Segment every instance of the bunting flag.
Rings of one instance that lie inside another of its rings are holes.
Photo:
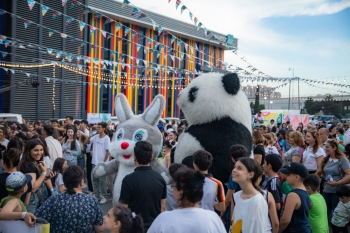
[[[3,58],[5,58],[5,56],[9,53],[5,52],[0,52],[1,53]]]
[[[192,17],[193,19],[193,14],[190,12],[189,11],[189,16],[191,20],[193,20]]]
[[[125,37],[129,34],[130,30],[130,28],[126,27],[125,28],[124,35]]]
[[[114,20],[110,18],[106,18],[105,24],[108,24],[113,22]]]
[[[136,31],[135,34],[133,31],[132,35],[132,39],[134,39],[134,37],[138,36],[137,35]]]
[[[47,53],[50,55],[52,55],[53,49],[49,48],[47,48]]]
[[[188,8],[184,5],[183,5],[180,10],[180,14],[182,14],[185,9],[186,9]]]
[[[135,7],[132,12],[131,15],[131,16],[135,16],[140,13],[140,10],[139,9]]]
[[[180,0],[176,0],[176,9],[177,11],[178,7],[181,3],[181,1]]]
[[[159,26],[158,29],[158,36],[160,36],[160,34],[161,34],[163,30],[162,26]]]
[[[59,18],[58,17],[62,15],[62,13],[58,11],[53,11],[53,17],[51,18],[55,19]]]
[[[195,16],[194,21],[194,25],[196,25],[198,20]]]
[[[168,0],[168,3],[172,2],[170,1],[172,0]]]
[[[62,0],[62,7],[64,7],[66,5],[67,1],[68,0]]]
[[[155,44],[155,49],[158,49],[158,47],[160,44],[161,43],[157,42]]]
[[[90,26],[90,34],[94,34],[96,30],[96,28],[92,26]]]
[[[87,7],[85,7],[84,10],[83,14],[84,12],[84,14],[91,13],[93,12],[91,8]]]
[[[101,32],[104,38],[106,38],[106,31],[102,30],[101,31]]]
[[[168,55],[171,57],[172,61],[174,61],[174,56],[172,55]]]
[[[73,9],[79,6],[80,2],[76,1],[77,0],[72,0],[71,7]]]
[[[46,16],[45,15],[49,9],[50,8],[44,5],[42,5],[41,8],[42,12],[42,16]]]
[[[49,37],[50,37],[56,32],[54,30],[50,29],[49,32]]]
[[[123,0],[123,2],[121,8],[123,8],[127,5],[131,3],[127,0]]]
[[[176,39],[177,38],[173,35],[172,34],[171,43],[172,45],[173,43]]]
[[[27,29],[27,28],[30,24],[31,23],[27,20],[24,20],[24,28]]]
[[[116,25],[116,32],[120,31],[119,30],[122,26],[122,24],[118,23]]]
[[[152,44],[153,40],[150,38],[149,37],[148,42],[149,45]]]
[[[33,0],[27,0],[28,5],[30,10],[32,10],[35,4],[35,1]]]
[[[73,18],[68,16],[66,18],[66,25],[69,25],[72,21],[73,23]]]
[[[79,20],[79,25],[80,31],[84,31],[82,30],[84,29],[86,24],[84,22],[80,21]]]
[[[1,9],[0,10],[0,15],[4,15],[5,13],[5,11]]]
[[[102,17],[103,15],[100,13],[95,13],[95,18],[99,18],[98,19]]]
[[[185,42],[184,45],[186,51],[187,53],[188,46],[187,42],[186,44]]]
[[[13,69],[8,69],[10,70],[12,74],[15,74],[15,70]]]
[[[199,30],[202,25],[202,23],[200,21],[197,26],[197,31],[199,31]]]
[[[146,17],[147,15],[145,13],[141,13],[138,17],[138,19],[141,19]]]
[[[61,33],[60,32],[60,36],[63,38],[67,38],[67,34]]]
[[[157,23],[151,19],[153,27],[154,32],[157,25]]]

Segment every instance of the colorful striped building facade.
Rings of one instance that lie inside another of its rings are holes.
[[[88,55],[93,59],[104,59],[118,64],[118,66],[111,66],[114,71],[107,71],[108,75],[105,80],[97,79],[92,76],[87,78],[87,82],[99,82],[97,86],[91,85],[87,87],[87,113],[101,113],[110,112],[114,116],[114,99],[116,94],[121,93],[125,94],[133,111],[137,114],[142,113],[151,102],[155,95],[162,94],[166,100],[166,107],[162,117],[180,117],[180,110],[176,104],[178,93],[200,72],[213,68],[217,71],[223,69],[224,53],[225,48],[217,42],[209,41],[203,34],[203,38],[198,38],[180,31],[175,32],[170,28],[164,28],[163,32],[159,33],[158,29],[154,30],[151,24],[142,22],[136,17],[127,17],[132,8],[125,7],[122,12],[126,15],[112,15],[106,10],[101,13],[116,21],[106,23],[106,17],[96,16],[95,12],[89,15],[89,23],[92,27],[103,30],[112,35],[106,37],[100,33],[90,34],[90,42],[96,45],[96,48],[90,48]],[[96,70],[100,78],[105,72],[103,63],[96,65],[92,63],[89,70]],[[102,4],[95,7],[100,10],[104,6],[108,9],[108,0],[105,6],[102,0],[100,3],[93,1],[94,4]],[[157,23],[161,26],[163,21],[177,21],[162,15],[162,21]],[[112,88],[98,88],[109,83],[113,83]],[[192,29],[197,33],[197,28],[191,24]],[[126,34],[125,29],[130,27],[130,32]],[[178,23],[188,26],[188,24],[178,21]],[[173,35],[177,37],[173,41]]]

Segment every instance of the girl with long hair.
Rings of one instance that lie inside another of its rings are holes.
[[[255,161],[262,166],[264,162],[265,155],[265,151],[264,144],[265,139],[263,135],[260,131],[256,130],[257,131],[253,131],[253,142],[255,146],[254,149],[253,154],[254,152],[254,157]]]
[[[306,148],[303,137],[301,133],[297,131],[296,131],[289,133],[289,143],[293,146],[285,153],[284,158],[284,164],[285,166],[290,164],[291,162],[295,162],[302,163],[303,161],[303,154]]]
[[[317,172],[317,175],[322,177],[325,181],[323,192],[323,196],[326,202],[327,207],[327,211],[329,222],[330,224],[331,217],[333,212],[339,201],[339,199],[336,193],[336,190],[339,185],[346,184],[350,183],[350,165],[349,161],[345,156],[340,150],[338,146],[339,146],[337,141],[332,139],[328,139],[325,146],[326,157],[323,158],[321,165]]]
[[[44,146],[42,142],[38,139],[30,139],[25,146],[22,158],[18,166],[20,171],[25,174],[29,174],[32,178],[31,184],[32,186],[30,199],[27,208],[28,212],[34,213],[38,206],[44,202],[46,197],[46,188],[43,182],[50,182],[51,184],[50,178],[54,176],[54,173],[49,173],[46,165],[43,160],[44,150]]]
[[[77,132],[75,127],[68,126],[67,128],[66,126],[66,134],[64,138],[62,146],[62,150],[64,154],[64,157],[67,161],[68,165],[77,165],[77,155],[78,157],[81,153],[81,147],[79,142],[77,139]]]
[[[64,171],[68,168],[68,164],[66,160],[63,158],[57,158],[54,163],[53,167],[53,171],[55,171],[57,175],[57,176],[54,177],[50,179],[53,185],[56,189],[57,193],[60,193],[66,190],[63,180],[63,175]]]
[[[232,180],[238,183],[242,190],[234,193],[232,198],[231,205],[233,206],[232,221],[232,232],[257,233],[261,233],[266,232],[268,224],[268,206],[266,201],[263,196],[263,192],[257,184],[257,182],[261,174],[259,171],[259,164],[253,159],[244,157],[239,159],[235,164],[235,166],[232,172]]]
[[[108,211],[108,212],[103,218],[103,228],[111,233],[144,233],[142,216],[141,218],[140,216],[132,212],[129,208],[121,206],[116,206],[112,208]]]
[[[325,155],[324,151],[321,147],[322,145],[320,137],[318,132],[314,130],[310,131],[308,131],[305,136],[305,140],[308,145],[309,145],[303,153],[303,165],[308,169],[309,173],[310,174],[314,174],[321,166],[322,161]]]
[[[273,144],[274,144],[274,141],[272,135],[268,133],[269,134],[264,134],[264,138],[266,139],[264,143],[265,149],[265,154],[279,154],[278,150],[277,149]]]

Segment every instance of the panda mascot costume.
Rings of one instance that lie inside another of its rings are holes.
[[[183,112],[188,123],[188,128],[180,136],[178,143],[176,147],[174,159],[176,163],[181,163],[186,157],[191,156],[195,151],[204,149],[212,154],[213,158],[213,163],[209,170],[216,179],[226,183],[233,169],[233,165],[230,154],[229,149],[233,144],[241,144],[245,146],[248,152],[247,156],[251,155],[252,144],[251,119],[251,109],[247,98],[241,89],[240,81],[236,73],[223,74],[217,73],[205,73],[196,78],[184,89],[180,93],[177,103]]]

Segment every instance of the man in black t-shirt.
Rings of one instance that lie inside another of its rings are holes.
[[[160,174],[152,170],[150,164],[153,154],[152,144],[144,141],[140,141],[135,144],[134,153],[134,159],[136,167],[133,173],[128,175],[123,179],[119,201],[119,204],[129,208],[138,215],[140,215],[143,219],[145,232],[146,232],[156,217],[165,210],[167,189],[166,188],[166,182]]]

